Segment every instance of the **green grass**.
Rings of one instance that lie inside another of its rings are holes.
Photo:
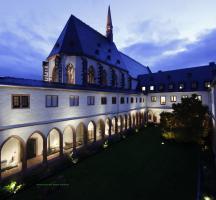
[[[69,186],[54,187],[44,186],[35,186],[17,195],[17,199],[50,199],[54,200],[73,199],[82,200],[91,199],[112,200],[112,199],[135,200],[194,200],[196,196],[198,156],[198,148],[194,145],[187,145],[172,143],[162,145],[160,138],[160,130],[157,128],[148,128],[134,135],[119,143],[114,144],[107,149],[85,160],[55,176],[41,183],[69,184]]]

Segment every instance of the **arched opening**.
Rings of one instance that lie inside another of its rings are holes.
[[[129,114],[127,118],[127,129],[130,129],[131,127],[131,115]]]
[[[153,112],[152,111],[148,111],[148,122],[153,122]]]
[[[52,82],[59,82],[58,77],[58,68],[56,66],[53,68],[52,75]]]
[[[59,156],[60,154],[60,132],[56,129],[52,129],[49,133],[47,139],[47,152],[48,160],[52,159]]]
[[[76,147],[79,147],[77,148],[84,146],[85,142],[86,127],[85,126],[83,123],[81,123],[77,126],[76,133]]]
[[[90,143],[95,141],[95,125],[91,120],[88,125],[88,132],[87,139],[88,143]]]
[[[122,130],[122,116],[120,115],[119,117],[118,115],[118,119],[117,123],[118,127],[117,128],[119,134]]]
[[[109,118],[107,118],[105,122],[105,136],[109,136],[110,134],[111,122]]]
[[[116,132],[117,118],[115,117],[112,118],[111,129],[111,135],[115,134]]]
[[[103,139],[105,130],[105,126],[104,121],[100,119],[97,124],[96,135],[96,141]]]
[[[89,84],[94,84],[95,82],[95,72],[93,66],[90,66],[88,70],[88,76],[87,80]]]
[[[20,139],[16,137],[10,137],[10,138],[6,140],[1,148],[1,175],[3,178],[19,172],[22,170],[24,161],[24,142]]]
[[[105,69],[103,69],[102,74],[102,85],[105,86],[107,85],[107,74]]]
[[[68,64],[70,65],[67,65],[66,71],[67,83],[70,84],[75,84],[75,69],[73,65],[72,64]]]
[[[64,129],[63,134],[63,148],[66,153],[71,152],[74,145],[73,142],[73,136],[74,132],[72,128],[73,127],[68,126]]]
[[[32,134],[27,141],[26,150],[27,162],[27,166],[28,168],[39,164],[43,162],[43,155],[44,139],[40,133],[36,132]]]

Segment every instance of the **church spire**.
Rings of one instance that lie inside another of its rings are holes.
[[[112,43],[113,41],[113,29],[111,16],[110,5],[108,8],[107,22],[106,29],[106,36]]]

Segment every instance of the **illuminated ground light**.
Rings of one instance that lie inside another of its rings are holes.
[[[166,143],[162,142],[160,143],[163,145]]]
[[[135,131],[137,134],[139,130],[137,129],[135,129]]]
[[[213,198],[209,196],[205,195],[203,196],[203,200],[213,200]]]

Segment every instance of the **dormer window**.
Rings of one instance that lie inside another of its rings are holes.
[[[169,91],[170,90],[173,90],[174,88],[174,84],[170,83],[168,86]]]
[[[120,60],[117,60],[117,64],[120,64]]]
[[[96,46],[101,47],[101,44],[99,43],[96,44],[98,45]]]
[[[97,48],[95,51],[96,56],[97,55],[99,55],[99,50]]]
[[[111,60],[111,56],[109,54],[107,57],[108,60]]]
[[[210,81],[205,81],[204,83],[204,87],[207,89],[208,89],[212,86],[211,85]]]
[[[108,52],[111,53],[111,49],[108,49]]]
[[[146,91],[146,87],[144,85],[142,88],[142,91]]]
[[[164,89],[164,85],[162,84],[160,84],[158,88],[159,91],[163,91]]]
[[[180,83],[179,86],[179,90],[184,90],[185,86],[184,83]]]
[[[153,85],[150,86],[150,91],[154,91],[155,90],[155,86]]]
[[[197,89],[198,85],[197,81],[193,81],[191,85],[191,89]]]

